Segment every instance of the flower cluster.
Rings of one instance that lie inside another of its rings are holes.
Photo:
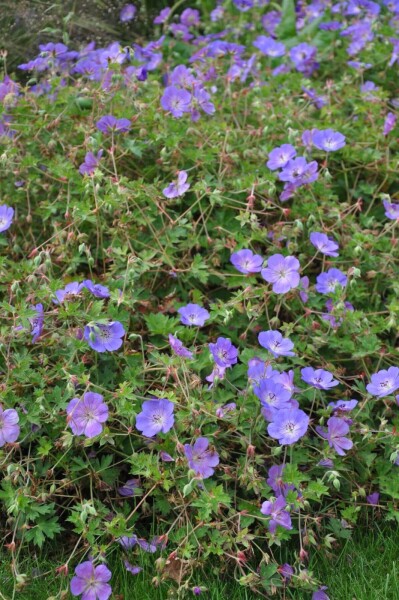
[[[164,110],[169,112],[176,118],[180,118],[186,113],[190,113],[192,121],[197,121],[200,117],[201,111],[211,116],[215,111],[214,105],[211,101],[211,96],[207,90],[203,87],[203,82],[195,78],[192,72],[184,65],[178,65],[171,73],[169,79],[169,83],[164,92],[161,99],[161,105]]]
[[[203,570],[227,555],[253,593],[286,597],[292,594],[326,600],[329,593],[306,564],[306,557],[331,546],[331,530],[337,545],[372,514],[374,519],[397,519],[399,448],[395,433],[399,425],[399,370],[395,334],[399,318],[397,277],[399,204],[396,179],[397,112],[395,77],[399,54],[397,2],[268,2],[264,0],[219,1],[182,7],[179,2],[151,17],[158,37],[130,45],[116,41],[81,46],[72,36],[70,47],[56,39],[40,46],[38,56],[20,65],[24,86],[7,76],[0,80],[2,188],[0,211],[1,328],[0,353],[0,501],[14,573],[25,548],[65,536],[72,553],[61,572],[80,557],[70,584],[71,594],[87,600],[106,600],[112,596],[110,566],[119,559],[131,578],[154,562],[156,583],[170,582],[169,595],[183,596]],[[145,4],[121,4],[115,18],[125,40],[147,20]],[[286,544],[287,562],[278,565],[273,547]],[[200,584],[190,588],[196,597],[206,591]]]

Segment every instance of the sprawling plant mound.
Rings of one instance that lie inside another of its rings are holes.
[[[1,368],[0,453],[2,526],[16,573],[20,548],[63,540],[69,565],[78,565],[71,581],[71,594],[106,600],[111,594],[110,552],[119,557],[134,575],[142,553],[153,553],[159,579],[171,579],[179,590],[201,593],[201,570],[229,571],[253,590],[283,595],[290,586],[318,600],[328,596],[306,567],[309,554],[328,551],[371,513],[378,519],[397,520],[399,445],[397,440],[399,375],[397,341],[398,300],[396,223],[399,219],[395,91],[399,50],[397,1],[381,6],[371,1],[294,3],[287,0],[280,11],[260,0],[234,0],[201,15],[197,9],[164,10],[155,22],[161,37],[143,46],[69,49],[62,43],[43,45],[38,56],[19,67],[32,75],[27,88],[6,75],[0,84],[1,116]]]

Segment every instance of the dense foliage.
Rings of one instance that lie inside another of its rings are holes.
[[[55,0],[0,0],[0,51],[6,51],[6,62],[9,72],[16,70],[18,65],[36,52],[38,44],[61,41],[66,44],[72,43],[75,47],[94,41],[100,46],[105,45],[117,39],[123,43],[130,43],[132,39],[148,37],[153,29],[153,18],[167,5],[173,5],[172,0],[136,0],[135,5],[137,9],[134,20],[125,21],[120,19],[121,10],[126,3],[122,0]]]
[[[396,127],[399,6],[395,1],[379,5],[369,0],[299,3],[285,0],[280,8],[261,0],[235,0],[211,8],[164,11],[155,24],[160,36],[146,45],[69,48],[60,43],[42,46],[38,56],[19,67],[31,77],[25,88],[6,74],[0,85],[1,202],[0,213],[1,334],[0,449],[2,530],[19,586],[25,584],[16,560],[21,549],[62,540],[68,556],[62,570],[76,567],[70,591],[86,600],[111,596],[112,577],[106,561],[113,552],[134,576],[142,553],[154,554],[154,577],[169,580],[179,593],[201,594],[201,570],[233,573],[240,583],[259,593],[280,596],[295,588],[315,600],[329,597],[306,567],[309,553],[329,551],[372,513],[375,519],[399,520],[398,366],[397,325],[399,315],[396,223],[399,218]]]

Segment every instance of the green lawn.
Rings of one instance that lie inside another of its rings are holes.
[[[312,560],[309,567],[320,580],[327,586],[331,600],[399,600],[399,530],[395,527],[382,530],[376,529],[356,535],[354,539],[343,543],[330,560],[316,557]],[[71,598],[70,594],[60,595],[61,590],[68,590],[68,582],[66,578],[54,575],[54,567],[61,564],[61,560],[55,562],[51,557],[41,558],[33,556],[26,556],[19,560],[20,573],[27,574],[27,584],[18,591],[13,591],[13,582],[10,569],[10,556],[4,553],[0,558],[0,600],[46,600],[54,596],[59,600],[63,598]],[[112,565],[114,598],[120,593],[125,600],[163,600],[176,597],[167,586],[158,589],[153,587],[149,567],[137,576],[133,576],[125,571],[123,566]],[[210,579],[200,582],[208,587],[208,591],[200,597],[216,600],[249,600],[257,596],[234,583]],[[306,600],[311,598],[311,593],[303,592],[290,593],[287,589],[286,599]]]

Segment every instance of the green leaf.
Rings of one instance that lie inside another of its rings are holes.
[[[281,21],[279,25],[276,29],[278,39],[284,39],[294,37],[296,34],[296,19],[295,4],[294,0],[283,0],[282,7],[282,17]]]
[[[191,268],[191,274],[203,284],[207,283],[209,276],[208,270],[208,266],[201,255],[196,254],[192,263]]]
[[[41,548],[46,538],[50,539],[54,539],[55,535],[61,532],[62,528],[59,523],[57,517],[46,518],[44,517],[38,520],[32,528],[28,529],[26,533],[26,537],[27,541],[31,541],[36,545]]]
[[[318,481],[310,481],[306,489],[306,499],[320,499],[323,495],[328,494],[329,488],[323,483],[321,479],[316,480]]]
[[[197,481],[194,479],[187,484],[183,487],[183,497],[188,497],[186,496],[190,495],[194,488],[197,484]]]
[[[278,567],[276,563],[272,563],[266,564],[263,563],[261,567],[261,575],[262,579],[266,579],[267,580],[271,578],[277,571]]]
[[[165,336],[174,332],[179,323],[179,319],[167,316],[161,313],[151,313],[153,314],[146,315],[145,318],[150,333],[157,335],[161,335]]]

